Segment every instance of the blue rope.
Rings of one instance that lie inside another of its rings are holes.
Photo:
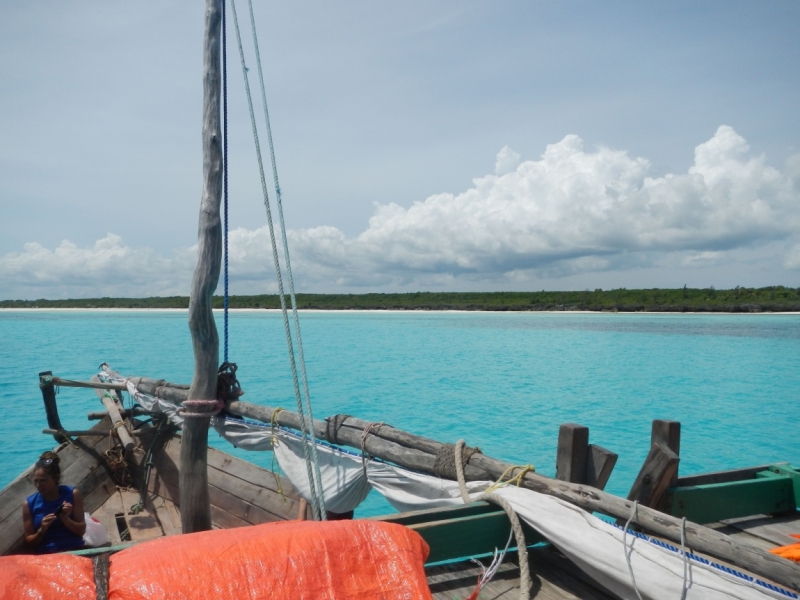
[[[223,172],[224,196],[224,290],[224,363],[228,363],[228,318],[229,296],[228,239],[228,129],[227,106],[227,68],[226,45],[226,1],[222,2],[222,56],[223,78]]]

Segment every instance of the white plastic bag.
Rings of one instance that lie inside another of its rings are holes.
[[[102,523],[93,517],[89,513],[85,513],[84,515],[86,526],[86,531],[83,538],[86,546],[93,547],[98,547],[110,543],[110,539],[108,533]]]

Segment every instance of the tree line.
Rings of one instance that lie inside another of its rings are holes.
[[[777,286],[760,288],[736,288],[718,291],[714,288],[640,289],[623,288],[607,290],[516,292],[425,292],[403,293],[329,294],[296,294],[298,309],[338,310],[451,310],[484,311],[563,311],[674,312],[777,312],[800,311],[800,289]],[[184,296],[138,298],[92,298],[53,300],[0,300],[0,308],[71,308],[188,309],[189,298]],[[280,304],[278,295],[239,295],[229,297],[229,309],[279,309]],[[223,308],[223,297],[215,296],[212,303],[215,308]]]

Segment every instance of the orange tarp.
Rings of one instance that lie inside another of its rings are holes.
[[[771,549],[770,552],[784,558],[798,562],[800,562],[800,543],[793,544]],[[790,534],[792,538],[800,539],[800,534]]]
[[[0,557],[0,597],[4,600],[95,600],[96,594],[93,572],[93,560],[64,553],[38,556],[27,555]]]
[[[327,522],[290,521],[162,538],[131,547],[111,556],[109,576],[109,600],[251,600],[272,599],[311,600],[371,598],[387,600],[431,599],[423,567],[430,549],[418,534],[400,525],[364,520]]]

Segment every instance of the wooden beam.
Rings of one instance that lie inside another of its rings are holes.
[[[679,487],[696,486],[731,482],[747,480],[755,478],[756,474],[763,471],[769,470],[773,465],[763,465],[759,466],[728,470],[681,477],[678,478],[677,485]]]
[[[140,408],[135,408],[131,411],[126,409],[120,411],[120,414],[123,419],[138,416],[150,415],[154,413]],[[100,420],[109,415],[107,411],[96,411],[88,413],[87,418],[89,420]]]
[[[53,384],[60,387],[70,387],[87,388],[120,391],[127,391],[127,387],[126,384],[111,383],[96,381],[87,381],[69,380],[54,376],[52,379]]]
[[[617,454],[597,445],[589,444],[588,450],[586,484],[603,491],[609,479],[618,458]]]
[[[94,430],[81,430],[79,431],[67,430],[43,429],[41,433],[50,435],[61,434],[71,437],[85,436],[106,437],[110,434],[116,433],[114,429],[102,431]],[[131,435],[135,436],[139,436],[141,432],[134,431]]]
[[[797,510],[791,477],[778,475],[765,471],[761,477],[740,481],[673,488],[672,507],[671,511],[675,516],[684,517],[698,523],[710,523],[728,519],[763,514],[774,514]]]
[[[217,375],[219,364],[219,340],[212,310],[212,297],[218,283],[221,268],[222,238],[220,207],[222,192],[222,161],[220,111],[221,90],[220,41],[223,0],[206,0],[206,9],[203,60],[203,186],[198,228],[198,258],[193,277],[189,307],[189,328],[191,333],[195,364],[193,379],[187,399],[206,401],[216,399]],[[209,416],[194,416],[184,420],[179,483],[181,500],[181,516],[183,533],[211,530],[211,512],[208,486],[207,459]],[[191,412],[202,413],[199,408]]]
[[[115,398],[107,393],[102,396],[101,400],[107,410],[122,445],[128,455],[132,452],[134,445],[134,441],[124,422],[120,413],[120,409]]]
[[[556,466],[556,479],[576,483],[586,483],[588,450],[589,428],[575,423],[567,423],[561,425],[559,429]]]
[[[678,467],[679,459],[677,455],[668,448],[659,443],[654,443],[628,495],[628,500],[637,500],[640,505],[655,508],[661,500],[662,496],[669,486]]]

